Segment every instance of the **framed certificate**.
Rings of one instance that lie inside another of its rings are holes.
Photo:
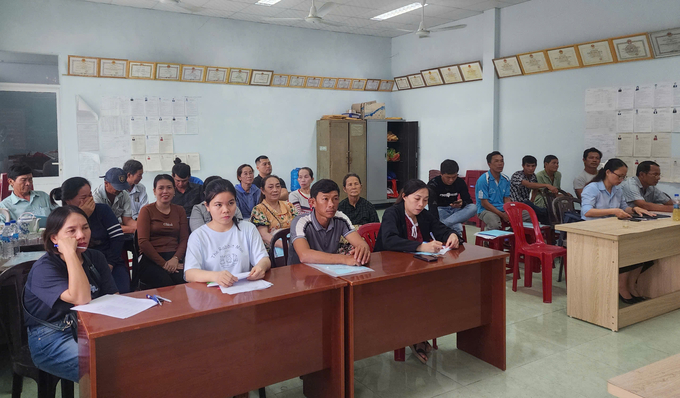
[[[643,33],[640,34],[609,39],[615,52],[618,62],[623,62],[639,60],[652,59],[653,57],[651,46],[647,34]]]
[[[576,45],[581,59],[584,66],[592,66],[613,63],[617,62],[614,58],[612,44],[608,39],[603,41],[599,41],[580,44]]]
[[[251,76],[250,85],[263,86],[269,86],[272,84],[272,80],[274,72],[266,70],[252,70]]]
[[[272,80],[272,86],[281,87],[287,87],[289,83],[290,79],[290,75],[280,74],[274,74]]]
[[[176,64],[156,63],[156,80],[180,81],[180,70],[181,64]]]
[[[475,62],[460,64],[459,67],[464,80],[465,82],[473,81],[482,80],[483,76],[482,75],[482,71],[481,62],[477,61]]]
[[[403,76],[401,77],[396,77],[394,80],[396,84],[398,90],[406,90],[411,89],[411,87],[407,76]]]
[[[155,75],[155,63],[151,62],[129,61],[128,64],[129,69],[128,74],[128,78],[133,79],[154,79]]]
[[[97,77],[99,69],[99,58],[83,57],[74,56],[68,55],[68,75],[79,76]]]
[[[378,91],[380,84],[381,79],[367,79],[367,81],[364,90],[367,91]]]
[[[502,78],[522,75],[522,71],[518,60],[516,56],[512,56],[503,58],[495,59],[493,61],[498,78]]]
[[[544,51],[535,52],[520,54],[518,55],[519,63],[522,70],[525,75],[539,73],[548,72],[552,70],[549,62],[547,53]]]
[[[351,90],[359,91],[363,91],[364,90],[367,83],[367,79],[353,79],[351,85]]]
[[[213,67],[206,67],[206,72],[205,83],[218,83],[222,84],[226,83],[229,71],[229,68]]]
[[[244,85],[248,85],[250,80],[251,69],[238,69],[230,68],[228,83],[231,84]]]
[[[101,58],[100,61],[99,77],[122,78],[127,78],[127,60],[119,59],[111,59]]]
[[[349,90],[351,87],[352,79],[348,78],[339,78],[336,85],[335,89],[340,90]]]
[[[206,68],[205,66],[189,65],[181,65],[181,81],[188,82],[203,82],[205,79],[205,72]]]
[[[308,76],[310,77],[307,77],[307,81],[305,87],[308,88],[313,88],[317,89],[321,87],[321,83],[322,79],[321,77]]]
[[[565,47],[550,49],[546,50],[551,66],[553,70],[560,70],[578,68],[582,66],[580,58],[574,46],[568,46],[570,47]]]
[[[680,28],[673,28],[675,29],[665,30],[649,33],[651,44],[656,58],[675,56],[680,55]]]
[[[326,89],[335,89],[335,87],[337,83],[337,78],[333,78],[323,77],[322,80],[321,87],[319,88]]]
[[[421,73],[425,83],[428,86],[432,86],[443,85],[444,83],[443,79],[439,70],[440,69],[431,69],[429,70],[422,70]]]
[[[407,77],[409,81],[411,88],[414,89],[419,88],[426,87],[426,85],[422,76],[419,72],[418,74],[408,75]]]
[[[378,91],[390,92],[393,90],[394,82],[393,80],[381,80]]]
[[[306,85],[307,76],[294,75],[290,75],[289,83],[288,87],[304,88]]]
[[[463,78],[459,68],[457,65],[449,65],[451,66],[446,66],[438,68],[442,76],[444,84],[451,84],[463,82]]]

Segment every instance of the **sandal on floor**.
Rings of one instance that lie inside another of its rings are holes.
[[[421,363],[426,364],[428,359],[427,355],[425,350],[421,348],[417,348],[418,344],[415,344],[411,346],[412,351],[415,355],[416,357]]]
[[[421,343],[425,345],[425,352],[428,354],[432,352],[433,350],[433,346],[428,342],[430,341],[423,341],[425,342]]]

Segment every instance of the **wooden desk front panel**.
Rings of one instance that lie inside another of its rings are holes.
[[[150,397],[231,396],[295,377],[315,372],[323,373],[324,381],[314,384],[322,390],[307,396],[336,397],[343,395],[343,327],[342,288],[316,293],[232,310],[101,337],[81,345],[90,347],[90,358],[81,358],[81,368],[85,359],[86,368],[81,370],[81,397],[91,396],[87,390],[91,379],[88,373],[96,374],[96,385],[90,386],[93,397]],[[333,367],[333,372],[321,370]]]

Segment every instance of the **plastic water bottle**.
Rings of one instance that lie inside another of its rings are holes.
[[[11,242],[13,250],[13,254],[14,256],[18,255],[20,251],[19,234],[19,228],[15,220],[12,220],[10,223],[11,238]]]
[[[13,257],[14,253],[13,246],[11,242],[11,237],[10,222],[6,222],[2,231],[1,239],[2,241],[2,258],[7,259]]]
[[[673,212],[672,217],[673,221],[680,221],[680,197],[679,193],[674,195],[673,206]]]

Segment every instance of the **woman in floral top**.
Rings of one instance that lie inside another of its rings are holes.
[[[253,208],[251,216],[251,221],[257,228],[263,240],[267,250],[270,250],[270,243],[273,236],[280,229],[290,228],[291,221],[299,214],[292,204],[286,201],[280,201],[281,187],[278,177],[271,175],[262,180],[262,195],[261,202]],[[276,244],[277,247],[282,247],[280,239]]]

